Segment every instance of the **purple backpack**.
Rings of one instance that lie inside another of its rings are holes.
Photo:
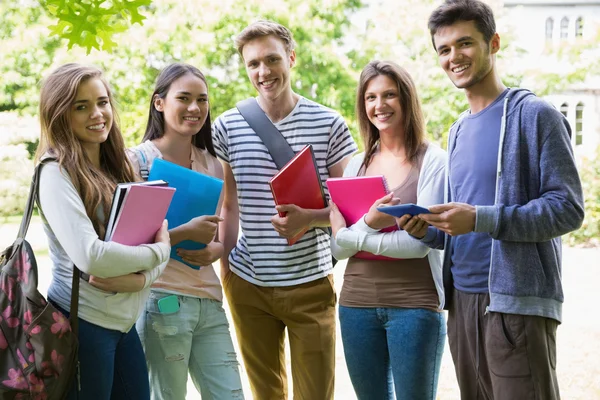
[[[79,272],[74,265],[71,306],[71,319],[67,318],[41,295],[37,288],[38,280],[37,265],[31,246],[25,239],[38,190],[40,173],[43,163],[36,167],[18,236],[14,243],[0,254],[0,400],[60,400],[66,397],[73,384],[73,379],[78,371],[78,335],[77,312],[79,296]]]

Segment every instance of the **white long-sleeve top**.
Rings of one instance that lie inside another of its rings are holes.
[[[440,302],[440,310],[444,305],[444,295],[442,277],[442,251],[431,249],[418,240],[412,237],[404,230],[382,233],[369,227],[364,221],[364,216],[356,223],[349,227],[340,229],[335,238],[331,238],[331,251],[336,259],[345,259],[351,257],[359,251],[364,251],[393,258],[422,258],[427,256]],[[429,144],[420,170],[417,188],[417,204],[424,207],[444,203],[445,168],[447,155],[445,151],[433,144]],[[361,153],[354,156],[344,171],[343,177],[352,177],[357,176],[365,154]]]
[[[65,170],[61,171],[57,162],[50,162],[42,167],[39,184],[39,201],[43,222],[49,245],[49,255],[53,264],[52,281],[48,290],[48,296],[65,310],[70,311],[70,305],[73,263],[84,273],[102,278],[114,277],[139,272],[145,276],[146,282],[143,291],[132,293],[112,293],[103,291],[92,286],[84,280],[80,279],[79,302],[79,317],[89,322],[105,328],[125,332],[129,331],[139,317],[149,293],[149,287],[163,271],[169,258],[170,247],[162,243],[149,244],[137,246],[128,246],[113,242],[107,242],[100,240],[85,210],[84,204]],[[99,215],[103,218],[103,214],[100,208]]]

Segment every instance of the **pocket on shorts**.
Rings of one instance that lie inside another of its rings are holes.
[[[337,293],[335,288],[333,274],[330,274],[325,277],[325,278],[328,282],[333,294],[333,305],[334,307],[337,302]]]
[[[522,377],[531,375],[527,353],[527,340],[525,332],[524,319],[523,315],[509,314],[492,312],[487,314],[488,322],[486,341],[486,352],[491,372],[495,375],[501,377]]]

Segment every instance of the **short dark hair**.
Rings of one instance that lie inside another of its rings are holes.
[[[154,103],[156,95],[163,100],[166,97],[170,89],[172,83],[179,78],[187,74],[190,74],[201,79],[208,88],[208,83],[203,73],[197,68],[191,65],[183,63],[173,63],[163,69],[157,78],[154,91],[150,100],[149,116],[145,134],[142,141],[158,139],[163,136],[165,127],[164,115],[155,108]],[[210,110],[209,110],[204,124],[194,136],[191,143],[196,147],[202,149],[206,149],[211,155],[216,156],[212,140]]]
[[[487,44],[496,32],[496,26],[492,9],[486,4],[479,0],[447,0],[434,11],[433,11],[429,18],[428,23],[433,45],[435,50],[434,34],[441,28],[449,26],[459,21],[474,21],[476,28],[483,36]]]

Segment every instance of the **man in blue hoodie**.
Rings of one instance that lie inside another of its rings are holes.
[[[406,230],[433,248],[446,248],[443,269],[448,311],[448,336],[462,399],[556,399],[560,398],[556,375],[556,329],[561,320],[563,296],[561,280],[561,236],[581,226],[584,215],[582,190],[570,142],[570,128],[565,118],[550,105],[527,90],[508,88],[502,83],[496,68],[496,55],[501,46],[491,8],[478,0],[447,0],[430,15],[429,27],[440,64],[456,87],[465,91],[470,107],[451,127],[448,143],[448,175],[446,189],[447,204],[430,207],[431,214],[424,214],[410,220],[405,216],[399,222]]]

